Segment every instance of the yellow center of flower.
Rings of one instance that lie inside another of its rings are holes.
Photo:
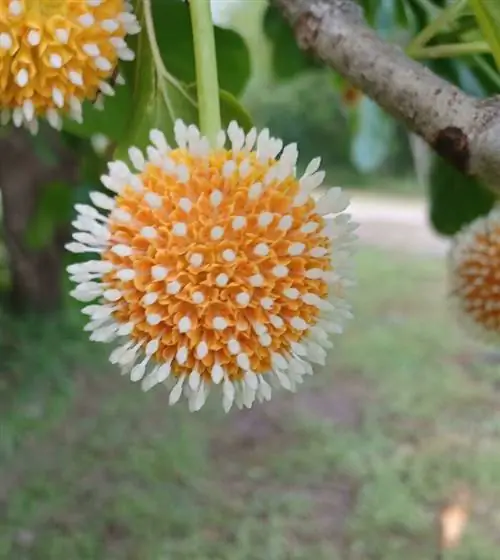
[[[48,18],[55,15],[65,16],[67,12],[68,0],[25,0],[26,10],[29,15],[42,18]]]
[[[61,0],[0,0],[0,108],[14,111],[19,125],[24,120],[29,123],[38,115],[49,115],[53,124],[57,127],[58,112],[68,113],[77,120],[81,111],[81,102],[87,99],[93,99],[102,87],[102,83],[112,74],[122,53],[128,50],[123,40],[134,16],[127,14],[124,0],[108,0],[100,2]]]
[[[102,258],[113,263],[113,271],[102,277],[109,290],[119,290],[121,297],[115,304],[114,316],[120,324],[133,323],[131,337],[137,342],[159,341],[158,349],[154,355],[158,363],[173,362],[174,375],[179,376],[196,370],[205,381],[210,381],[210,369],[219,363],[232,381],[241,379],[246,371],[264,374],[272,369],[273,355],[286,356],[291,344],[301,340],[318,320],[317,298],[325,299],[329,290],[322,273],[330,269],[330,240],[323,234],[324,219],[314,211],[315,205],[311,199],[302,206],[293,203],[300,187],[294,177],[269,182],[266,174],[276,161],[260,162],[255,154],[237,154],[220,149],[204,159],[197,158],[184,149],[175,149],[168,156],[176,165],[183,164],[187,172],[185,181],[149,162],[140,177],[145,189],[128,186],[117,197],[109,227],[112,243]],[[124,253],[116,245],[128,248]]]

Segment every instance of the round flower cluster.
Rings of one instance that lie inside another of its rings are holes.
[[[469,332],[488,343],[498,343],[500,339],[500,210],[495,209],[488,215],[477,219],[461,231],[456,237],[450,251],[449,260],[450,295],[453,306],[461,321]]]
[[[329,334],[342,332],[344,321],[352,315],[345,299],[346,288],[351,284],[350,248],[355,227],[343,212],[349,204],[340,187],[329,189],[316,201],[312,193],[323,181],[319,158],[312,161],[301,178],[296,178],[297,147],[269,136],[269,132],[252,129],[247,135],[234,123],[219,134],[216,146],[212,148],[196,127],[176,121],[175,134],[178,147],[171,148],[160,131],[152,130],[146,155],[134,147],[128,151],[135,173],[122,161],[112,162],[102,181],[113,197],[97,191],[90,194],[93,205],[77,205],[76,231],[67,249],[77,253],[96,253],[100,258],[69,266],[70,278],[78,284],[71,294],[83,303],[98,300],[82,309],[91,318],[86,327],[92,340],[104,342],[120,340],[109,359],[147,389],[161,383],[169,386],[171,405],[184,394],[192,411],[202,407],[211,388],[221,386],[224,410],[234,405],[250,407],[255,400],[270,400],[272,386],[294,390],[306,375],[312,374],[311,362],[325,365],[326,351],[332,345]]]
[[[115,71],[119,60],[132,60],[135,54],[126,46],[125,35],[139,32],[139,25],[126,0],[0,0],[0,91],[1,123],[6,124],[12,119],[15,126],[26,125],[34,134],[38,128],[38,117],[45,117],[51,126],[58,129],[62,124],[62,116],[67,115],[80,123],[82,117],[82,101],[95,99],[98,94],[113,95],[115,91],[108,81]]]

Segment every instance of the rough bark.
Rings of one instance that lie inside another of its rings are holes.
[[[8,300],[16,310],[33,312],[50,311],[58,308],[62,299],[62,259],[64,252],[64,241],[67,235],[66,228],[60,228],[52,240],[43,248],[33,249],[26,242],[27,229],[45,185],[55,181],[75,182],[77,171],[75,156],[61,146],[59,139],[53,135],[48,139],[57,151],[58,161],[57,165],[49,165],[38,158],[34,150],[32,140],[25,131],[15,130],[0,139],[0,190],[2,194],[4,235],[12,282],[11,296]]]
[[[420,136],[437,152],[462,172],[478,177],[500,193],[500,97],[481,100],[469,96],[419,63],[408,58],[399,47],[387,43],[380,39],[364,21],[361,8],[353,0],[272,0],[291,24],[300,47],[314,54],[360,89],[394,117],[405,123],[409,130]]]

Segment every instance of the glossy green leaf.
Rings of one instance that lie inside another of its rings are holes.
[[[395,131],[395,123],[379,106],[369,99],[364,96],[359,105],[355,122],[357,125],[351,145],[351,160],[358,170],[364,173],[373,172],[382,165],[388,156],[393,146]]]
[[[152,4],[158,45],[166,66],[172,74],[185,83],[192,83],[196,80],[195,67],[195,61],[190,13],[188,3],[181,0],[153,0]],[[220,88],[226,90],[237,97],[242,93],[250,77],[251,69],[249,50],[243,38],[235,31],[215,26],[214,31],[216,46],[218,75]]]
[[[57,229],[69,221],[72,209],[72,197],[71,188],[65,183],[55,182],[44,187],[35,212],[26,231],[25,243],[32,249],[39,249],[49,244],[52,240]]]
[[[480,29],[484,38],[488,43],[490,47],[498,69],[500,69],[500,2],[497,0],[469,0],[469,4],[473,11]]]
[[[463,227],[478,217],[489,213],[495,204],[496,198],[494,194],[475,179],[466,176],[439,157],[433,155],[429,179],[430,201],[430,220],[435,230],[441,234],[448,236],[454,235]]]
[[[292,30],[279,11],[275,6],[270,5],[265,12],[263,24],[264,28],[264,33],[271,43],[272,49],[272,59],[274,72],[276,77],[284,80],[289,79],[302,72],[314,68],[320,68],[321,64],[310,55],[301,50],[298,46]]]

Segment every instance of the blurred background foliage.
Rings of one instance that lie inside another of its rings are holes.
[[[489,211],[496,200],[479,182],[461,176],[350,84],[297,47],[291,30],[276,9],[266,0],[248,2],[214,2],[217,17],[216,36],[223,122],[236,119],[245,127],[267,127],[286,142],[300,143],[300,165],[320,154],[329,185],[340,184],[348,188],[429,194],[429,218],[436,231],[449,236],[476,217]],[[145,146],[150,127],[162,127],[171,137],[173,120],[178,117],[197,123],[195,70],[188,4],[180,0],[152,0],[159,46],[165,67],[163,73],[156,77],[153,59],[145,34],[131,38],[137,59],[120,69],[127,83],[118,87],[116,97],[85,103],[83,124],[66,121],[58,139],[48,142],[45,128],[37,137],[17,142],[15,150],[29,150],[44,168],[56,170],[62,165],[54,150],[54,143],[75,155],[75,180],[70,183],[56,171],[49,184],[40,184],[40,179],[24,177],[28,185],[22,197],[29,200],[29,219],[16,224],[4,216],[17,216],[16,205],[22,201],[10,193],[17,188],[9,179],[9,172],[1,174],[0,188],[3,192],[4,229],[0,276],[1,285],[16,284],[26,308],[45,307],[35,302],[44,298],[41,286],[23,280],[19,271],[29,269],[31,276],[39,274],[32,267],[16,266],[17,258],[32,262],[55,243],[59,249],[59,268],[68,257],[60,249],[65,244],[61,230],[71,222],[74,202],[86,200],[90,189],[99,189],[99,177],[111,157],[125,157],[129,145]],[[500,79],[496,66],[500,41],[495,32],[498,14],[494,4],[477,0],[359,0],[369,22],[379,34],[472,95],[483,97],[500,92]],[[1,155],[0,168],[8,171],[12,136],[24,134],[4,127],[0,140],[7,148]],[[463,45],[472,45],[467,56],[463,56]],[[47,258],[37,258],[40,263],[48,263]]]

